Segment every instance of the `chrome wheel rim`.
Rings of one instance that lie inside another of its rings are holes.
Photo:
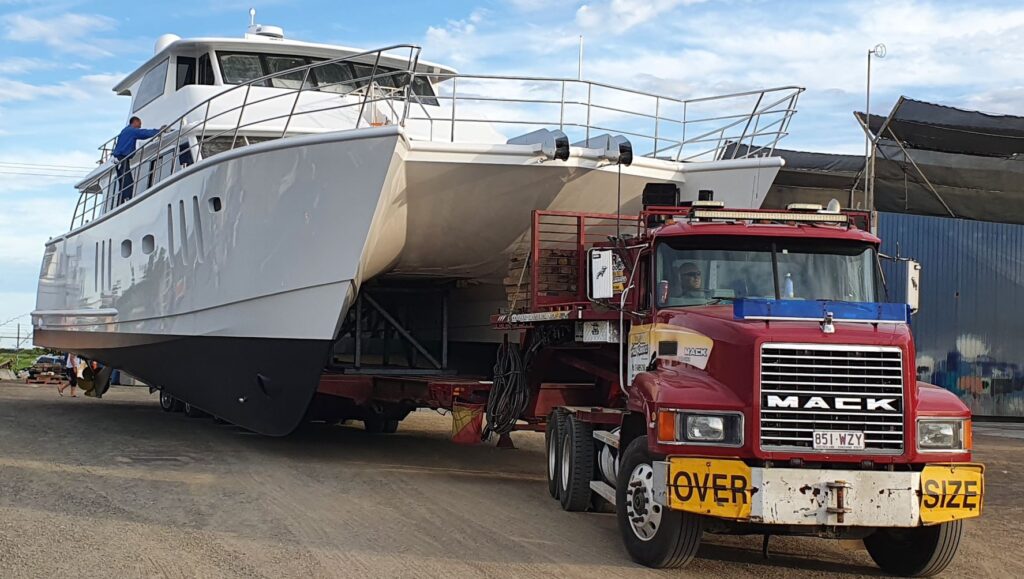
[[[171,408],[173,404],[173,400],[171,396],[167,393],[161,392],[160,395],[160,403],[163,408],[167,409]]]
[[[548,446],[547,450],[548,454],[548,472],[549,480],[555,480],[557,466],[557,455],[556,450],[558,447],[558,441],[555,436],[551,436],[548,441]]]
[[[654,501],[653,482],[653,469],[649,464],[643,463],[636,466],[631,473],[625,493],[625,512],[631,528],[635,536],[642,541],[650,541],[657,535],[662,516],[662,507]]]
[[[562,490],[568,490],[571,463],[570,462],[570,451],[569,453],[570,438],[567,431],[562,438],[561,461],[561,486]]]

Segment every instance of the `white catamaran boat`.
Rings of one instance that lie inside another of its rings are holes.
[[[418,47],[403,45],[368,51],[287,40],[280,28],[253,24],[243,38],[158,38],[154,55],[113,89],[131,98],[130,114],[166,129],[140,146],[126,162],[132,174],[131,200],[120,202],[126,183],[104,144],[99,165],[76,186],[81,194],[68,232],[51,239],[45,247],[33,320],[36,344],[77,353],[124,370],[194,406],[257,432],[285,435],[301,421],[344,330],[360,288],[374,280],[401,279],[450,284],[444,343],[494,343],[500,336],[479,324],[480,316],[507,305],[502,285],[512,256],[523,246],[534,209],[636,214],[643,188],[650,183],[675,184],[684,201],[707,189],[730,206],[759,207],[782,162],[772,151],[786,132],[802,88],[790,87],[688,100],[579,80],[468,75],[420,59]]]

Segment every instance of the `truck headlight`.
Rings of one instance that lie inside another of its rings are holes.
[[[743,442],[743,417],[741,413],[724,412],[720,413],[710,412],[675,410],[663,410],[658,413],[658,439],[661,444],[696,444],[730,446],[741,446]]]
[[[685,426],[684,439],[692,441],[722,441],[725,437],[725,420],[723,416],[719,415],[698,415],[685,415]]]
[[[969,427],[965,419],[920,419],[917,425],[917,445],[919,450],[930,451],[965,450]]]

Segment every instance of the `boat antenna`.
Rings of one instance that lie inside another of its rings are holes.
[[[250,21],[250,27],[255,26],[256,9],[252,6],[249,11]]]

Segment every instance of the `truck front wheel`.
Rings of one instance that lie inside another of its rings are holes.
[[[904,529],[888,528],[880,529],[864,539],[865,547],[872,558],[883,572],[910,577],[926,577],[935,575],[943,571],[953,559],[958,549],[963,530],[961,520],[936,525]]]
[[[703,531],[703,520],[700,515],[671,510],[654,502],[654,482],[653,459],[648,450],[647,436],[641,436],[634,439],[627,447],[621,458],[616,484],[616,505],[618,525],[627,551],[634,561],[651,568],[680,568],[689,563],[695,555],[699,547]]]

